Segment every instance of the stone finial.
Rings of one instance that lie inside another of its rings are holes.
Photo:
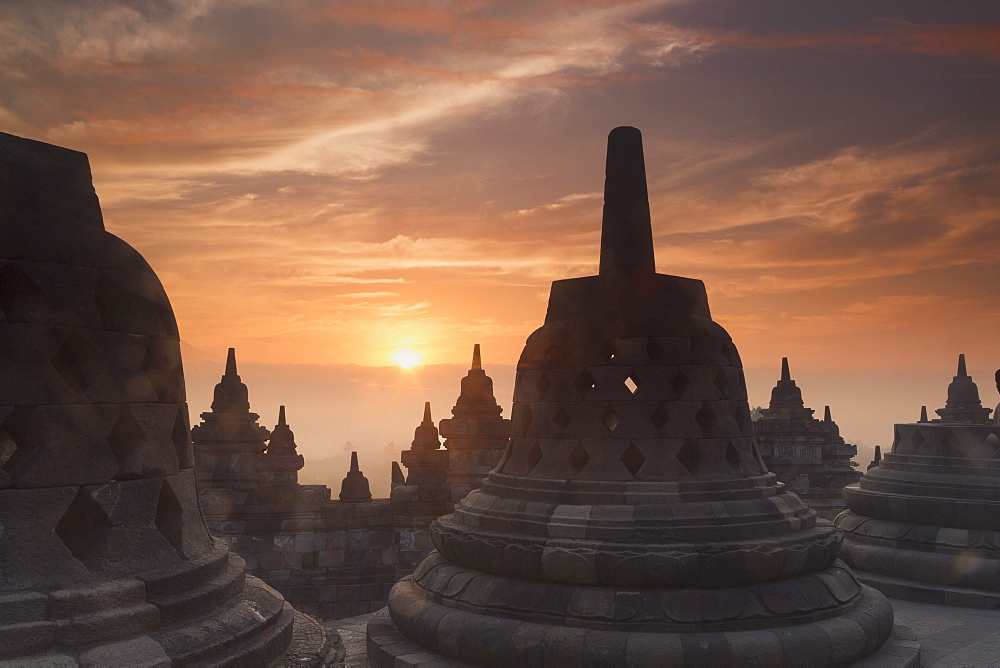
[[[830,406],[826,405],[824,409],[824,421],[828,423],[832,423],[831,411]]]
[[[782,357],[781,376],[772,391],[768,410],[782,413],[797,412],[807,410],[812,413],[811,409],[805,409],[801,391],[791,377],[787,357]]]
[[[964,353],[959,355],[957,372],[952,381],[949,385],[946,406],[935,411],[940,417],[940,422],[953,423],[980,424],[987,423],[990,409],[983,407],[978,392],[978,388],[967,372]]]
[[[391,483],[395,485],[396,484],[401,484],[405,482],[405,477],[400,466],[398,462],[392,460],[391,479]]]
[[[418,450],[436,450],[440,448],[440,443],[438,431],[432,420],[431,415],[430,402],[425,402],[424,412],[422,421],[415,430],[415,435],[414,439],[411,443],[411,449]]]
[[[343,480],[339,499],[343,502],[352,503],[358,503],[371,501],[372,496],[370,490],[369,482],[360,470],[356,451],[352,451],[350,469]]]
[[[929,421],[928,418],[927,408],[925,404],[924,406],[921,406],[921,409],[919,423],[925,423]]]
[[[475,344],[473,354],[471,367],[468,373],[461,381],[461,392],[451,413],[456,417],[478,418],[499,416],[502,411],[495,398],[492,378],[487,375],[482,367],[480,348],[480,344]]]
[[[216,386],[214,392],[214,399],[211,405],[212,410],[217,412],[233,410],[242,410],[249,411],[248,391],[247,387],[242,381],[237,371],[235,348],[229,348],[228,352],[225,372],[220,381]]]
[[[635,127],[619,127],[612,130],[608,138],[600,262],[600,274],[607,277],[628,278],[636,274],[655,274],[655,263],[641,133]]]
[[[296,454],[296,445],[294,441],[294,435],[286,423],[285,410],[285,406],[281,405],[279,408],[278,422],[271,434],[267,449],[267,454]]]
[[[881,449],[880,445],[876,445],[875,448],[874,457],[872,461],[868,466],[866,470],[870,470],[879,466],[882,458]]]

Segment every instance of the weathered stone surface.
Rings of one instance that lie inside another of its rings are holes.
[[[292,617],[281,597],[244,578],[243,562],[210,537],[201,515],[194,478],[177,329],[169,303],[156,276],[138,253],[105,231],[85,154],[0,133],[0,364],[0,612],[0,663],[19,665],[173,665],[189,656],[215,663],[269,663],[284,654],[291,639]]]
[[[856,569],[861,580],[895,597],[931,602],[990,608],[1000,603],[1000,479],[1000,443],[996,423],[989,419],[989,409],[982,408],[977,388],[966,372],[964,356],[959,357],[958,372],[949,386],[946,407],[937,411],[941,418],[928,422],[925,410],[919,423],[895,425],[895,438],[890,452],[874,462],[859,482],[843,490],[848,509],[836,518],[836,524],[845,531],[843,558]]]
[[[655,273],[640,136],[635,128],[617,128],[609,138],[600,275],[554,282],[544,326],[529,337],[517,369],[509,446],[495,470],[448,515],[430,525],[437,551],[391,590],[388,611],[399,634],[423,650],[457,662],[509,665],[618,665],[647,662],[696,665],[831,665],[860,659],[878,649],[890,635],[894,620],[886,597],[860,585],[836,557],[841,532],[821,520],[768,472],[755,446],[740,359],[727,333],[711,319],[703,283]],[[389,657],[405,657],[394,642],[380,642],[379,621],[369,628],[369,657],[373,665],[388,665]],[[836,658],[831,638],[846,621],[855,622],[858,634],[839,633]]]

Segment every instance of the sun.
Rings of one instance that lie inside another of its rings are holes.
[[[408,348],[401,348],[394,351],[391,356],[392,361],[401,368],[405,369],[409,369],[422,363],[423,359],[423,355],[418,351]]]

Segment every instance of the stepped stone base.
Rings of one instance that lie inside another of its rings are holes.
[[[411,641],[397,630],[386,608],[374,614],[368,622],[367,635],[368,661],[372,668],[415,667],[456,668],[476,665],[438,655]],[[888,639],[875,653],[849,665],[855,668],[879,667],[886,668],[909,668],[920,666],[920,648],[914,634],[908,627],[896,622]],[[691,658],[686,660],[683,654],[673,658],[660,654],[652,653],[643,657],[641,646],[632,651],[630,646],[626,646],[626,655],[622,663],[605,665],[653,666],[676,665],[748,665],[748,657],[731,655],[726,658],[713,659]],[[802,663],[802,658],[785,658],[777,654],[769,665],[814,665]]]
[[[983,609],[1000,611],[1000,592],[917,582],[853,569],[854,575],[861,582],[880,591],[890,598],[940,605]]]
[[[0,595],[0,652],[13,665],[131,666],[210,665],[216,666],[277,665],[317,666],[328,664],[331,642],[318,622],[294,610],[276,591],[258,579],[244,574],[243,561],[218,540],[215,550],[176,567],[50,593],[22,592]]]

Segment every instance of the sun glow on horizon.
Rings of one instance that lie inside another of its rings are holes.
[[[392,362],[404,369],[409,369],[421,364],[424,358],[423,354],[411,348],[401,348],[394,351],[391,356]]]

